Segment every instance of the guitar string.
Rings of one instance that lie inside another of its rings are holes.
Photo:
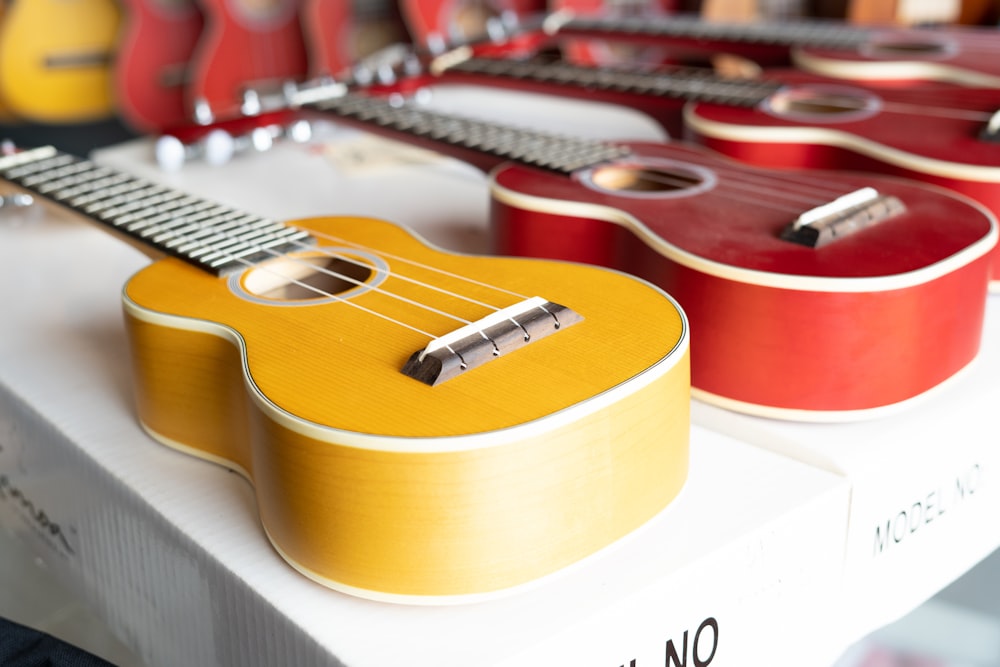
[[[977,42],[976,46],[989,46],[984,51],[1000,51],[993,31],[972,29],[951,28],[947,30],[931,29],[894,29],[887,31],[843,25],[841,21],[835,20],[812,19],[783,25],[765,26],[758,24],[748,26],[734,22],[708,23],[705,31],[698,31],[699,25],[690,26],[697,33],[675,35],[679,37],[712,39],[711,30],[742,32],[736,38],[747,37],[754,40],[761,38],[779,40],[788,35],[792,39],[806,38],[819,40],[818,46],[822,48],[832,48],[821,43],[825,33],[830,34],[829,39],[839,43],[841,35],[848,38],[862,37],[871,38],[883,33],[891,37],[925,37],[940,38],[959,43],[961,53],[968,42]],[[584,27],[594,31],[605,33],[609,36],[622,36],[621,33],[635,28],[634,22],[623,21],[619,22],[612,19],[596,26],[584,21]],[[656,32],[657,28],[654,20],[649,36],[675,36]],[[677,24],[676,17],[671,17],[671,30],[675,30]],[[573,21],[569,21],[568,28],[573,28]],[[894,44],[889,40],[888,45]]]
[[[723,184],[736,190],[743,189],[752,191],[754,195],[759,195],[761,186],[774,187],[768,192],[769,199],[758,196],[747,198],[731,192],[725,194],[735,201],[759,205],[795,215],[803,211],[791,207],[793,201],[815,205],[823,204],[825,200],[816,201],[806,192],[795,192],[803,190],[802,186],[807,183],[813,183],[813,193],[818,197],[834,197],[846,193],[840,188],[829,187],[828,183],[813,176],[807,177],[797,174],[782,175],[753,173],[737,165],[716,167],[711,162],[687,161],[730,176]],[[386,111],[390,120],[406,111],[415,111],[426,119],[459,119],[409,105],[399,107],[381,98],[367,98],[372,110]],[[673,188],[683,189],[692,185],[681,177],[673,177],[663,172],[647,172],[644,180]],[[436,141],[457,145],[465,136],[450,139],[438,136]],[[364,122],[385,127],[388,122],[371,119]],[[474,123],[495,128],[502,127],[485,121],[475,120]],[[775,198],[789,200],[789,206],[779,206]],[[396,129],[411,136],[417,132]],[[489,147],[477,149],[489,153]],[[549,136],[554,139],[559,139],[554,135]],[[602,145],[595,140],[594,145]],[[795,188],[789,189],[789,184]]]
[[[905,102],[885,101],[880,98],[879,110],[899,114],[977,121],[988,121],[993,114],[988,112],[942,107],[926,103],[935,101],[934,90],[912,90],[891,92],[891,94],[902,95],[912,99]],[[711,67],[661,65],[641,69],[637,71],[621,70],[622,75],[648,76],[655,81],[669,81],[678,74],[689,72],[705,77],[699,82],[719,85],[738,90],[759,88],[761,84],[780,83],[780,80],[734,80],[715,75]],[[511,66],[530,66],[535,61],[541,60],[543,65],[566,65],[571,72],[582,69],[579,80],[560,78],[555,83],[582,86],[586,84],[584,77],[607,73],[620,73],[612,68],[577,66],[560,60],[557,55],[539,57],[526,61],[510,61]],[[839,105],[819,100],[815,102],[815,106],[842,111],[861,111],[867,108],[864,100],[857,101],[845,95]],[[515,79],[525,78],[546,82],[538,77],[527,77],[513,73],[488,73],[484,76],[496,76]],[[672,99],[639,90],[628,90],[639,86],[623,87],[622,91],[649,95],[655,99]],[[849,81],[841,82],[831,81],[829,83],[849,87],[853,84]],[[808,105],[810,100],[795,100],[798,105]],[[684,98],[683,93],[678,96]]]
[[[297,285],[322,297],[331,299],[357,307],[368,313],[382,318],[432,339],[437,338],[433,334],[355,303],[335,294],[320,289],[265,266],[261,266],[234,256],[223,251],[224,255],[249,268],[255,268]],[[322,267],[317,267],[307,260],[300,260],[266,248],[265,253],[275,258],[283,257],[299,263],[308,265],[311,269],[354,285],[364,287],[365,283],[339,272]],[[375,286],[368,286],[373,290],[412,305],[469,325],[470,321]],[[342,253],[332,252],[303,243],[297,243],[301,250],[313,252],[329,258],[338,259],[378,272],[390,273],[378,267],[371,267]],[[461,299],[466,300],[488,309],[499,310],[499,308],[425,282],[413,279],[406,275],[393,272],[394,276],[421,286]],[[455,277],[511,294],[516,294],[508,290],[477,281],[409,260],[403,260],[411,264],[417,265],[438,273],[445,273],[450,277]],[[321,238],[338,241],[344,241],[344,239],[305,228],[303,229]],[[347,242],[357,249],[374,250],[361,244]],[[165,234],[170,238],[178,238],[176,231],[167,229]],[[231,233],[226,233],[228,238],[239,238]],[[387,257],[385,253],[375,251],[383,257]]]
[[[280,279],[296,285],[321,297],[345,304],[421,335],[433,341],[439,337],[422,329],[364,306],[348,298],[326,291],[308,283],[275,270],[271,267],[247,260],[222,250],[222,254],[227,256],[230,260],[249,268],[278,276]],[[365,283],[339,272],[329,270],[324,267],[317,267],[310,262],[296,258],[289,258],[286,253],[280,253],[272,249],[263,249],[265,254],[278,258],[291,259],[295,262],[307,264],[309,268],[358,286],[365,286]],[[417,307],[466,324],[471,324],[468,320],[448,313],[373,285],[368,285],[368,288]],[[318,251],[322,255],[332,258],[352,262],[351,258],[347,257],[341,253],[335,253],[303,243],[296,243],[303,249],[314,253]],[[189,234],[179,235],[175,229],[167,229],[157,234],[161,238],[190,238]],[[87,169],[103,173],[108,170],[93,166],[85,160]],[[232,239],[242,238],[227,231],[224,235]],[[197,225],[202,229],[211,227],[203,220]],[[83,194],[93,194],[97,191],[88,188]],[[507,318],[517,326],[523,328],[514,318]],[[489,340],[485,333],[480,331],[480,335]],[[303,229],[315,235],[315,230]],[[413,281],[418,284],[427,285],[421,281]],[[385,271],[378,267],[374,267],[376,271]],[[447,293],[454,294],[447,290],[438,290]],[[450,346],[446,345],[447,349],[454,351]],[[142,184],[141,179],[133,179]],[[363,265],[368,270],[372,270],[367,265]],[[84,182],[82,186],[87,187],[88,183]],[[465,298],[460,295],[454,295],[460,298]],[[357,247],[362,244],[353,244]],[[54,196],[59,196],[57,191]],[[325,236],[319,233],[320,237]]]
[[[750,190],[757,196],[763,186],[773,186],[768,199],[757,197],[740,199],[736,193],[729,193],[734,200],[756,204],[795,214],[802,211],[776,205],[775,198],[815,205],[826,202],[813,200],[811,196],[822,197],[834,197],[845,193],[840,187],[830,187],[828,182],[812,175],[794,174],[783,175],[754,173],[751,168],[735,165],[727,166],[690,160],[686,160],[729,176],[724,185]],[[432,134],[434,140],[441,143],[473,148],[461,142],[478,132],[477,126],[489,129],[518,130],[512,127],[495,124],[486,121],[442,114],[406,103],[401,106],[386,98],[364,96],[364,103],[369,105],[370,116],[353,119],[367,125],[373,125],[394,130],[409,136],[421,136],[413,118],[407,115],[414,111],[421,121],[429,125],[435,121],[470,121],[474,126],[463,130],[459,125],[449,128],[452,136],[440,136]],[[690,187],[690,183],[682,178],[674,178],[660,172],[657,176],[648,175],[645,180],[674,188]],[[580,140],[525,129],[529,136],[541,135],[550,140],[563,140],[572,145],[580,144]],[[473,149],[483,153],[495,155],[491,147],[477,139]],[[404,116],[407,128],[403,129],[391,125]],[[326,113],[332,113],[336,118],[345,116],[334,109],[320,109]],[[593,140],[593,146],[609,146],[614,145]],[[529,160],[519,160],[524,164],[530,164]],[[509,161],[519,162],[515,157]],[[812,193],[808,191],[811,183]]]
[[[369,285],[345,274],[315,265],[306,259],[292,257],[269,248],[261,248],[260,252],[275,259],[283,258],[290,262],[306,266],[317,272],[357,286],[363,287],[463,324],[471,324],[471,321],[374,285]],[[332,252],[303,242],[292,242],[298,249],[311,252],[330,259],[338,259],[379,273],[383,273],[418,286],[458,299],[495,312],[502,308],[444,288],[356,260],[341,253]],[[433,339],[437,336],[373,310],[366,308],[333,293],[328,292],[268,267],[246,260],[218,247],[212,248],[229,260],[280,278],[323,297],[343,302]],[[523,299],[527,297],[507,289],[436,268],[429,265],[398,258],[406,263],[473,284]],[[219,230],[211,225],[210,221],[202,220],[185,223],[183,227],[197,226],[199,230],[219,232],[227,240],[240,241],[244,236],[230,230]],[[191,233],[180,233],[175,229],[168,228],[156,231],[159,241],[192,239]],[[86,161],[81,161],[90,173],[119,175],[112,170],[94,165]],[[352,244],[358,249],[367,250],[382,257],[388,256],[372,248],[367,248],[360,244]],[[297,226],[294,228],[303,230],[320,237],[328,236],[335,239],[332,235],[317,234],[315,230]],[[169,215],[171,209],[164,210],[162,206],[150,215]],[[74,197],[95,194],[97,190],[88,190],[83,192],[75,193]],[[173,202],[179,208],[192,202]],[[142,180],[124,175],[137,183],[146,184]],[[86,187],[89,183],[83,182],[81,186]],[[171,192],[167,187],[161,189]],[[119,228],[112,222],[112,227]],[[127,228],[121,231],[129,232]]]

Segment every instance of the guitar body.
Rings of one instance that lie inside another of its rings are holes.
[[[996,28],[953,27],[934,29],[890,29],[873,32],[872,37],[859,47],[851,49],[839,49],[810,45],[797,46],[791,50],[791,59],[795,65],[807,71],[828,76],[856,80],[911,81],[917,80],[936,81],[975,87],[1000,87],[1000,59],[997,52],[1000,33]]]
[[[560,45],[564,58],[575,63],[600,66],[628,64],[659,64],[668,61],[668,52],[662,44],[630,44],[612,39],[567,39],[561,41]],[[678,9],[674,0],[648,0],[644,2],[627,1],[621,2],[598,0],[549,0],[549,9],[554,12],[567,11],[575,14],[608,16],[612,20],[617,16],[626,15],[632,18],[645,17],[661,19]]]
[[[302,221],[321,244],[298,255],[325,262],[334,255],[358,262],[364,269],[334,259],[329,266],[357,277],[333,298],[264,295],[260,284],[269,280],[268,263],[223,281],[174,258],[159,261],[137,274],[125,287],[125,310],[134,363],[138,411],[144,427],[159,441],[243,472],[253,483],[264,528],[279,553],[298,569],[322,583],[357,595],[408,602],[468,600],[527,584],[598,551],[651,519],[677,495],[686,477],[689,418],[688,332],[684,314],[660,290],[626,275],[589,266],[519,259],[460,256],[432,249],[395,225],[367,219],[330,218]],[[503,290],[545,297],[574,309],[584,320],[432,387],[399,372],[408,357],[428,343],[423,331],[440,336],[455,325],[448,317],[387,295],[392,292],[472,321],[483,315],[483,303],[505,305],[518,299]],[[478,276],[504,290],[461,279]]]
[[[546,10],[546,0],[399,0],[400,11],[413,42],[432,51],[471,40],[481,39],[487,32],[487,22],[512,17],[523,19]]]
[[[394,43],[405,43],[410,41],[395,3],[390,0],[379,0],[362,3],[342,0],[304,0],[302,27],[308,49],[311,77],[340,76],[360,59]]]
[[[998,237],[993,217],[970,200],[912,182],[865,174],[784,172],[742,166],[692,145],[635,144],[633,162],[569,178],[522,167],[504,167],[492,172],[493,218],[498,253],[582,261],[626,270],[657,284],[677,298],[690,319],[693,337],[692,384],[695,397],[727,408],[762,416],[811,421],[833,421],[874,416],[897,409],[951,379],[973,360],[980,344],[991,253]],[[778,233],[800,212],[828,200],[816,191],[846,193],[866,185],[901,198],[906,212],[817,249],[782,240]],[[634,175],[639,186],[633,191],[600,184],[628,183]]]
[[[783,73],[779,79],[789,84],[786,90],[754,108],[699,102],[685,106],[684,117],[687,136],[719,152],[760,166],[862,170],[907,177],[953,190],[977,200],[995,214],[1000,213],[1000,141],[979,138],[988,118],[1000,107],[1000,91],[932,85],[904,88],[863,88],[805,74]],[[855,112],[837,109],[841,99],[863,107]],[[993,281],[1000,281],[1000,257],[993,257]],[[834,100],[833,105],[825,105],[824,100]]]
[[[0,28],[0,95],[11,112],[21,119],[52,124],[89,122],[109,118],[114,110],[112,68],[121,14],[114,0],[71,0],[67,2],[48,2],[44,0],[18,0],[6,8]]]
[[[238,116],[243,91],[249,87],[264,90],[278,87],[286,81],[304,79],[308,73],[308,58],[300,21],[301,0],[200,0],[205,19],[204,29],[193,56],[187,104],[205,121],[201,108],[212,114],[208,119]]]
[[[193,114],[186,102],[186,87],[190,78],[190,61],[202,31],[203,19],[200,8],[193,0],[125,0],[125,18],[115,72],[115,83],[120,114],[132,127],[145,132],[154,132],[192,122]]]

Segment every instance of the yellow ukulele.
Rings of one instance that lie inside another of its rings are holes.
[[[658,288],[618,272],[591,266],[543,260],[467,256],[432,249],[398,226],[368,218],[316,218],[292,226],[232,210],[44,148],[0,158],[0,177],[52,199],[156,251],[170,255],[136,274],[124,288],[124,306],[134,368],[138,413],[145,430],[162,443],[237,470],[254,484],[263,528],[278,552],[299,571],[332,588],[366,597],[416,603],[465,601],[526,585],[595,553],[644,524],[670,503],[687,479],[689,425],[688,326],[682,310]]]
[[[25,120],[47,123],[87,122],[110,117],[114,111],[112,69],[120,17],[119,5],[113,0],[16,0],[7,9],[0,27],[0,97],[13,114]]]

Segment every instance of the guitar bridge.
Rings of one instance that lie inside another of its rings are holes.
[[[994,112],[981,131],[979,137],[981,140],[993,142],[1000,142],[1000,109],[999,111]]]
[[[847,194],[827,203],[804,212],[782,230],[780,237],[785,240],[814,248],[818,248],[831,242],[845,237],[905,212],[905,207],[898,197],[880,194],[874,188],[866,187]]]
[[[414,353],[403,367],[402,373],[429,385],[434,386],[561,330],[582,320],[581,316],[566,307],[538,297],[534,297],[497,311],[484,318],[435,339],[423,349]]]

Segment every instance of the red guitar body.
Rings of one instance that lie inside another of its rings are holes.
[[[629,44],[613,39],[593,38],[595,39],[568,39],[560,41],[563,57],[572,62],[588,65],[606,65],[630,63],[637,64],[662,63],[667,61],[669,52],[664,43]],[[623,3],[621,7],[616,7],[619,3],[602,0],[549,0],[549,9],[554,12],[565,11],[583,15],[601,15],[613,20],[617,12],[625,12],[631,18],[642,17],[662,19],[679,9],[677,0],[650,0],[640,3],[631,2]]]
[[[806,45],[794,48],[791,53],[792,60],[797,66],[815,73],[841,78],[860,80],[934,80],[970,86],[989,87],[1000,87],[1000,35],[995,28],[954,27],[935,29],[888,29],[874,32],[869,41],[855,49],[848,50]]]
[[[300,20],[300,0],[200,0],[206,19],[203,35],[194,53],[191,81],[188,92],[188,102],[192,109],[207,108],[213,117],[232,117],[238,115],[243,92],[247,87],[265,90],[288,80],[302,80],[308,75],[308,58]],[[199,115],[199,120],[210,120]]]
[[[414,43],[432,50],[467,41],[481,39],[486,29],[486,22],[507,16],[522,19],[538,14],[546,9],[546,0],[400,0],[399,5],[402,16]]]
[[[1000,211],[1000,137],[989,140],[979,137],[989,119],[1000,107],[1000,90],[962,88],[931,84],[904,88],[867,88],[798,72],[784,72],[773,77],[789,84],[784,91],[754,108],[699,102],[686,105],[684,115],[687,136],[724,154],[759,166],[860,170],[903,176],[954,190],[975,199],[997,215]],[[994,253],[992,275],[994,281],[1000,281],[1000,256]],[[843,99],[863,108],[846,111],[840,108]],[[820,104],[812,107],[804,106],[797,99]],[[822,100],[841,100],[826,106]]]
[[[395,2],[391,0],[370,0],[361,7],[357,3],[344,0],[304,0],[303,15],[303,30],[308,49],[311,77],[338,76],[360,59],[386,46],[396,43],[407,43],[409,38]]]
[[[993,141],[979,138],[989,118],[1000,109],[1000,89],[965,88],[933,83],[901,87],[866,86],[792,70],[768,72],[764,78],[788,84],[761,104],[749,107],[726,103],[685,102],[682,96],[655,95],[642,82],[654,80],[660,75],[639,73],[635,85],[628,85],[629,73],[624,73],[613,88],[582,84],[568,78],[496,76],[450,69],[422,83],[478,84],[574,97],[623,105],[643,112],[660,123],[670,135],[686,137],[742,161],[762,166],[867,171],[906,177],[950,189],[975,199],[1000,218],[1000,133]],[[994,288],[1000,289],[1000,248],[993,258]],[[478,49],[482,56],[495,57],[488,47]]]
[[[692,383],[696,396],[727,408],[772,417],[821,421],[871,416],[901,405],[943,383],[972,361],[980,344],[989,270],[989,253],[996,245],[996,223],[990,214],[965,198],[901,179],[835,172],[810,174],[746,167],[691,145],[636,144],[636,160],[603,173],[579,173],[572,177],[507,164],[492,171],[492,214],[498,253],[582,261],[624,270],[658,284],[677,299],[689,316],[692,332]],[[905,213],[817,249],[781,240],[778,232],[802,210],[823,203],[817,192],[850,192],[865,185],[899,197],[907,207]],[[599,184],[626,183],[635,172],[645,184],[634,192]],[[642,326],[642,313],[635,313],[635,326]]]
[[[202,12],[193,0],[125,0],[125,20],[115,68],[115,81],[120,114],[131,127],[144,132],[153,132],[193,121],[192,113],[186,102],[186,86],[189,80],[190,61],[203,27]]]

